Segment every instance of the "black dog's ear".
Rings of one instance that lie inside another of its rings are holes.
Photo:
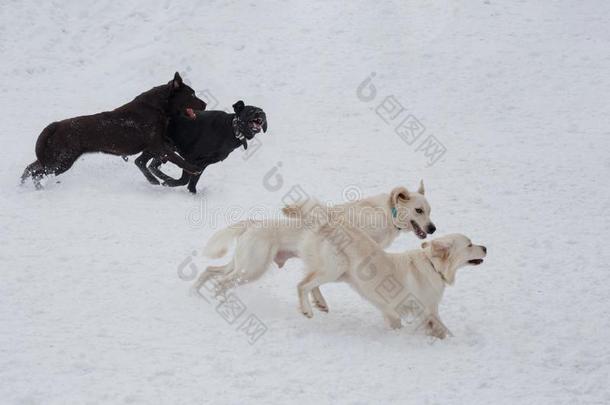
[[[241,99],[234,104],[233,105],[234,112],[237,114],[244,110],[245,106],[244,102]]]
[[[266,133],[267,131],[267,123],[266,116],[263,122],[262,129],[263,127],[263,132]]]
[[[172,83],[172,87],[173,89],[177,89],[183,85],[183,81],[179,73],[180,72],[175,72],[174,79],[173,77]]]

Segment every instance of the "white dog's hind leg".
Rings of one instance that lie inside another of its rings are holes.
[[[319,288],[320,287],[316,287],[311,290],[314,304],[320,311],[328,313],[329,311],[328,305],[326,302]]]
[[[269,268],[276,251],[265,242],[254,243],[237,251],[234,260],[235,263],[232,269],[224,274],[218,285],[217,295],[223,295],[230,289],[258,280]]]
[[[200,291],[204,284],[209,280],[216,277],[219,277],[225,274],[229,273],[233,270],[234,264],[233,260],[226,265],[220,266],[208,266],[204,272],[200,274],[197,280],[192,287],[192,291],[198,294],[201,294]]]
[[[323,274],[314,271],[309,273],[298,285],[297,289],[301,310],[304,315],[309,318],[313,317],[313,311],[309,299],[309,295],[312,291],[314,289],[325,283],[334,281],[338,278],[336,274]]]

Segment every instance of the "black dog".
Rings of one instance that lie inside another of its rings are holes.
[[[100,152],[124,156],[143,152],[141,156],[136,160],[136,164],[151,183],[159,184],[158,180],[146,169],[146,162],[152,158],[157,157],[169,160],[184,169],[193,173],[198,173],[198,168],[190,164],[174,152],[166,142],[166,129],[171,119],[181,114],[188,108],[205,109],[206,103],[196,97],[192,88],[184,84],[177,71],[169,83],[154,88],[141,94],[132,101],[114,110],[86,116],[77,117],[55,122],[47,126],[39,136],[35,149],[37,160],[26,168],[21,179],[22,183],[31,175],[37,188],[40,188],[40,180],[44,175],[53,174],[58,175],[68,170],[83,153]]]
[[[265,112],[260,108],[253,106],[246,106],[241,100],[233,105],[234,114],[229,114],[223,111],[197,111],[189,115],[178,117],[170,122],[168,134],[179,152],[187,162],[196,166],[201,173],[209,165],[224,160],[232,151],[241,146],[247,149],[247,141],[251,139],[261,131],[267,132],[267,121]],[[201,174],[191,174],[184,170],[180,179],[175,179],[163,173],[158,167],[164,162],[159,158],[154,158],[149,167],[150,171],[163,180],[165,186],[174,187],[188,184],[188,190],[192,193],[196,193],[196,186]]]

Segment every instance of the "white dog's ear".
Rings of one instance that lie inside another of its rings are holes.
[[[424,195],[425,193],[424,185],[423,180],[420,180],[418,191],[419,194]]]
[[[437,240],[432,240],[431,243],[433,257],[439,257],[443,260],[445,260],[449,257],[449,253],[451,246],[451,244],[445,241]]]
[[[431,258],[440,258],[441,261],[434,263],[435,269],[442,274],[444,281],[449,285],[453,285],[455,281],[455,276],[456,270],[450,268],[450,263],[448,260],[450,252],[453,242],[446,241],[437,239],[430,242],[423,242],[421,245],[422,248],[427,250],[427,254]]]
[[[398,200],[406,201],[410,198],[408,190],[404,187],[395,187],[391,192],[391,198],[392,206],[396,206]]]

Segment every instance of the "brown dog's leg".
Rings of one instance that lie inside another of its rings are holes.
[[[26,167],[21,177],[21,184],[25,184],[24,183],[28,177],[32,177],[33,182],[37,190],[42,188],[40,182],[41,178],[43,177],[45,173],[44,168],[40,162],[37,160]]]
[[[202,170],[198,167],[188,162],[181,157],[173,151],[169,149],[165,149],[163,152],[163,155],[166,156],[169,161],[175,164],[184,170],[191,174],[200,174]]]
[[[150,172],[146,166],[147,162],[151,159],[155,157],[155,155],[149,152],[145,151],[134,161],[136,165],[144,175],[149,182],[154,185],[158,185],[160,184],[158,179],[154,177],[154,175]]]

